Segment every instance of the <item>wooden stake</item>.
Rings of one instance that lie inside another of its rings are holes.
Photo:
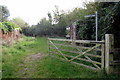
[[[113,61],[113,54],[111,54],[112,50],[114,47],[114,38],[112,34],[106,34],[105,37],[105,69],[107,74],[111,73],[112,69],[113,69],[111,65],[110,67],[110,62]]]
[[[104,69],[105,65],[105,44],[102,44],[101,47],[101,54],[102,58],[101,59],[101,64],[102,62],[101,68]]]

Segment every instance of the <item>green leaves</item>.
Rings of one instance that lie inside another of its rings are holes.
[[[10,15],[9,11],[6,6],[1,6],[0,4],[0,16],[1,14],[0,21],[2,21],[7,20],[7,19]]]
[[[3,21],[5,22],[0,22],[0,28],[4,30],[6,32],[12,32],[15,28],[19,28],[17,25],[9,21]]]

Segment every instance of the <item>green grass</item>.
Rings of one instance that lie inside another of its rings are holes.
[[[118,78],[118,77],[119,76],[110,74],[111,75],[106,75],[102,72],[97,72],[80,66],[66,62],[53,58],[49,56],[48,55],[48,50],[47,39],[42,37],[43,38],[37,38],[33,39],[30,37],[24,37],[23,40],[16,43],[10,46],[3,46],[2,61],[3,74],[2,77],[5,78],[25,78],[23,77],[32,78],[115,78],[113,77]],[[47,56],[45,56],[39,60],[34,60],[33,62],[30,58],[27,63],[24,63],[24,61],[27,57],[28,56],[34,54],[36,54],[39,53],[46,55]],[[24,69],[27,68],[28,70],[24,72]]]
[[[25,58],[27,58],[25,57],[32,54],[36,54],[41,52],[42,53],[47,53],[47,49],[46,49],[47,47],[46,38],[39,38],[35,39],[35,40],[29,37],[24,37],[22,41],[18,42],[13,45],[9,46],[3,46],[2,51],[2,65],[3,73],[2,77],[5,78],[7,78],[12,77],[10,78],[16,77],[15,74],[18,73],[16,72],[22,68],[18,65],[21,64],[23,63]]]
[[[71,64],[67,62],[63,62],[63,61],[57,59],[53,59],[49,57],[45,57],[42,61],[39,62],[39,67],[41,68],[37,70],[39,71],[38,75],[43,75],[41,77],[56,78],[92,78],[96,76],[95,74],[98,73],[93,71],[92,71],[88,69],[86,69],[83,67],[79,67],[76,65]],[[90,76],[92,72],[92,74],[94,75]]]

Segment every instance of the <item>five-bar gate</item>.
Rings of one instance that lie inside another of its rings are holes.
[[[113,55],[110,53],[112,53],[113,45],[113,35],[109,34],[106,34],[105,37],[105,41],[103,40],[104,41],[99,41],[83,40],[77,40],[65,39],[49,38],[48,37],[49,51],[49,55],[52,57],[58,58],[59,59],[64,60],[68,62],[76,64],[82,66],[95,70],[101,70],[105,69],[107,73],[109,73],[111,68],[110,64],[113,59]]]

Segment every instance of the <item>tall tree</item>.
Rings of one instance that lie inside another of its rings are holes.
[[[19,27],[23,28],[24,27],[28,27],[28,25],[23,19],[16,17],[18,18],[15,18],[11,21],[13,22],[19,26]]]
[[[6,6],[1,6],[0,4],[0,21],[3,21],[7,19],[10,15],[9,11]]]
[[[52,25],[52,16],[50,12],[48,12],[48,15],[47,13],[49,20],[49,21]]]

